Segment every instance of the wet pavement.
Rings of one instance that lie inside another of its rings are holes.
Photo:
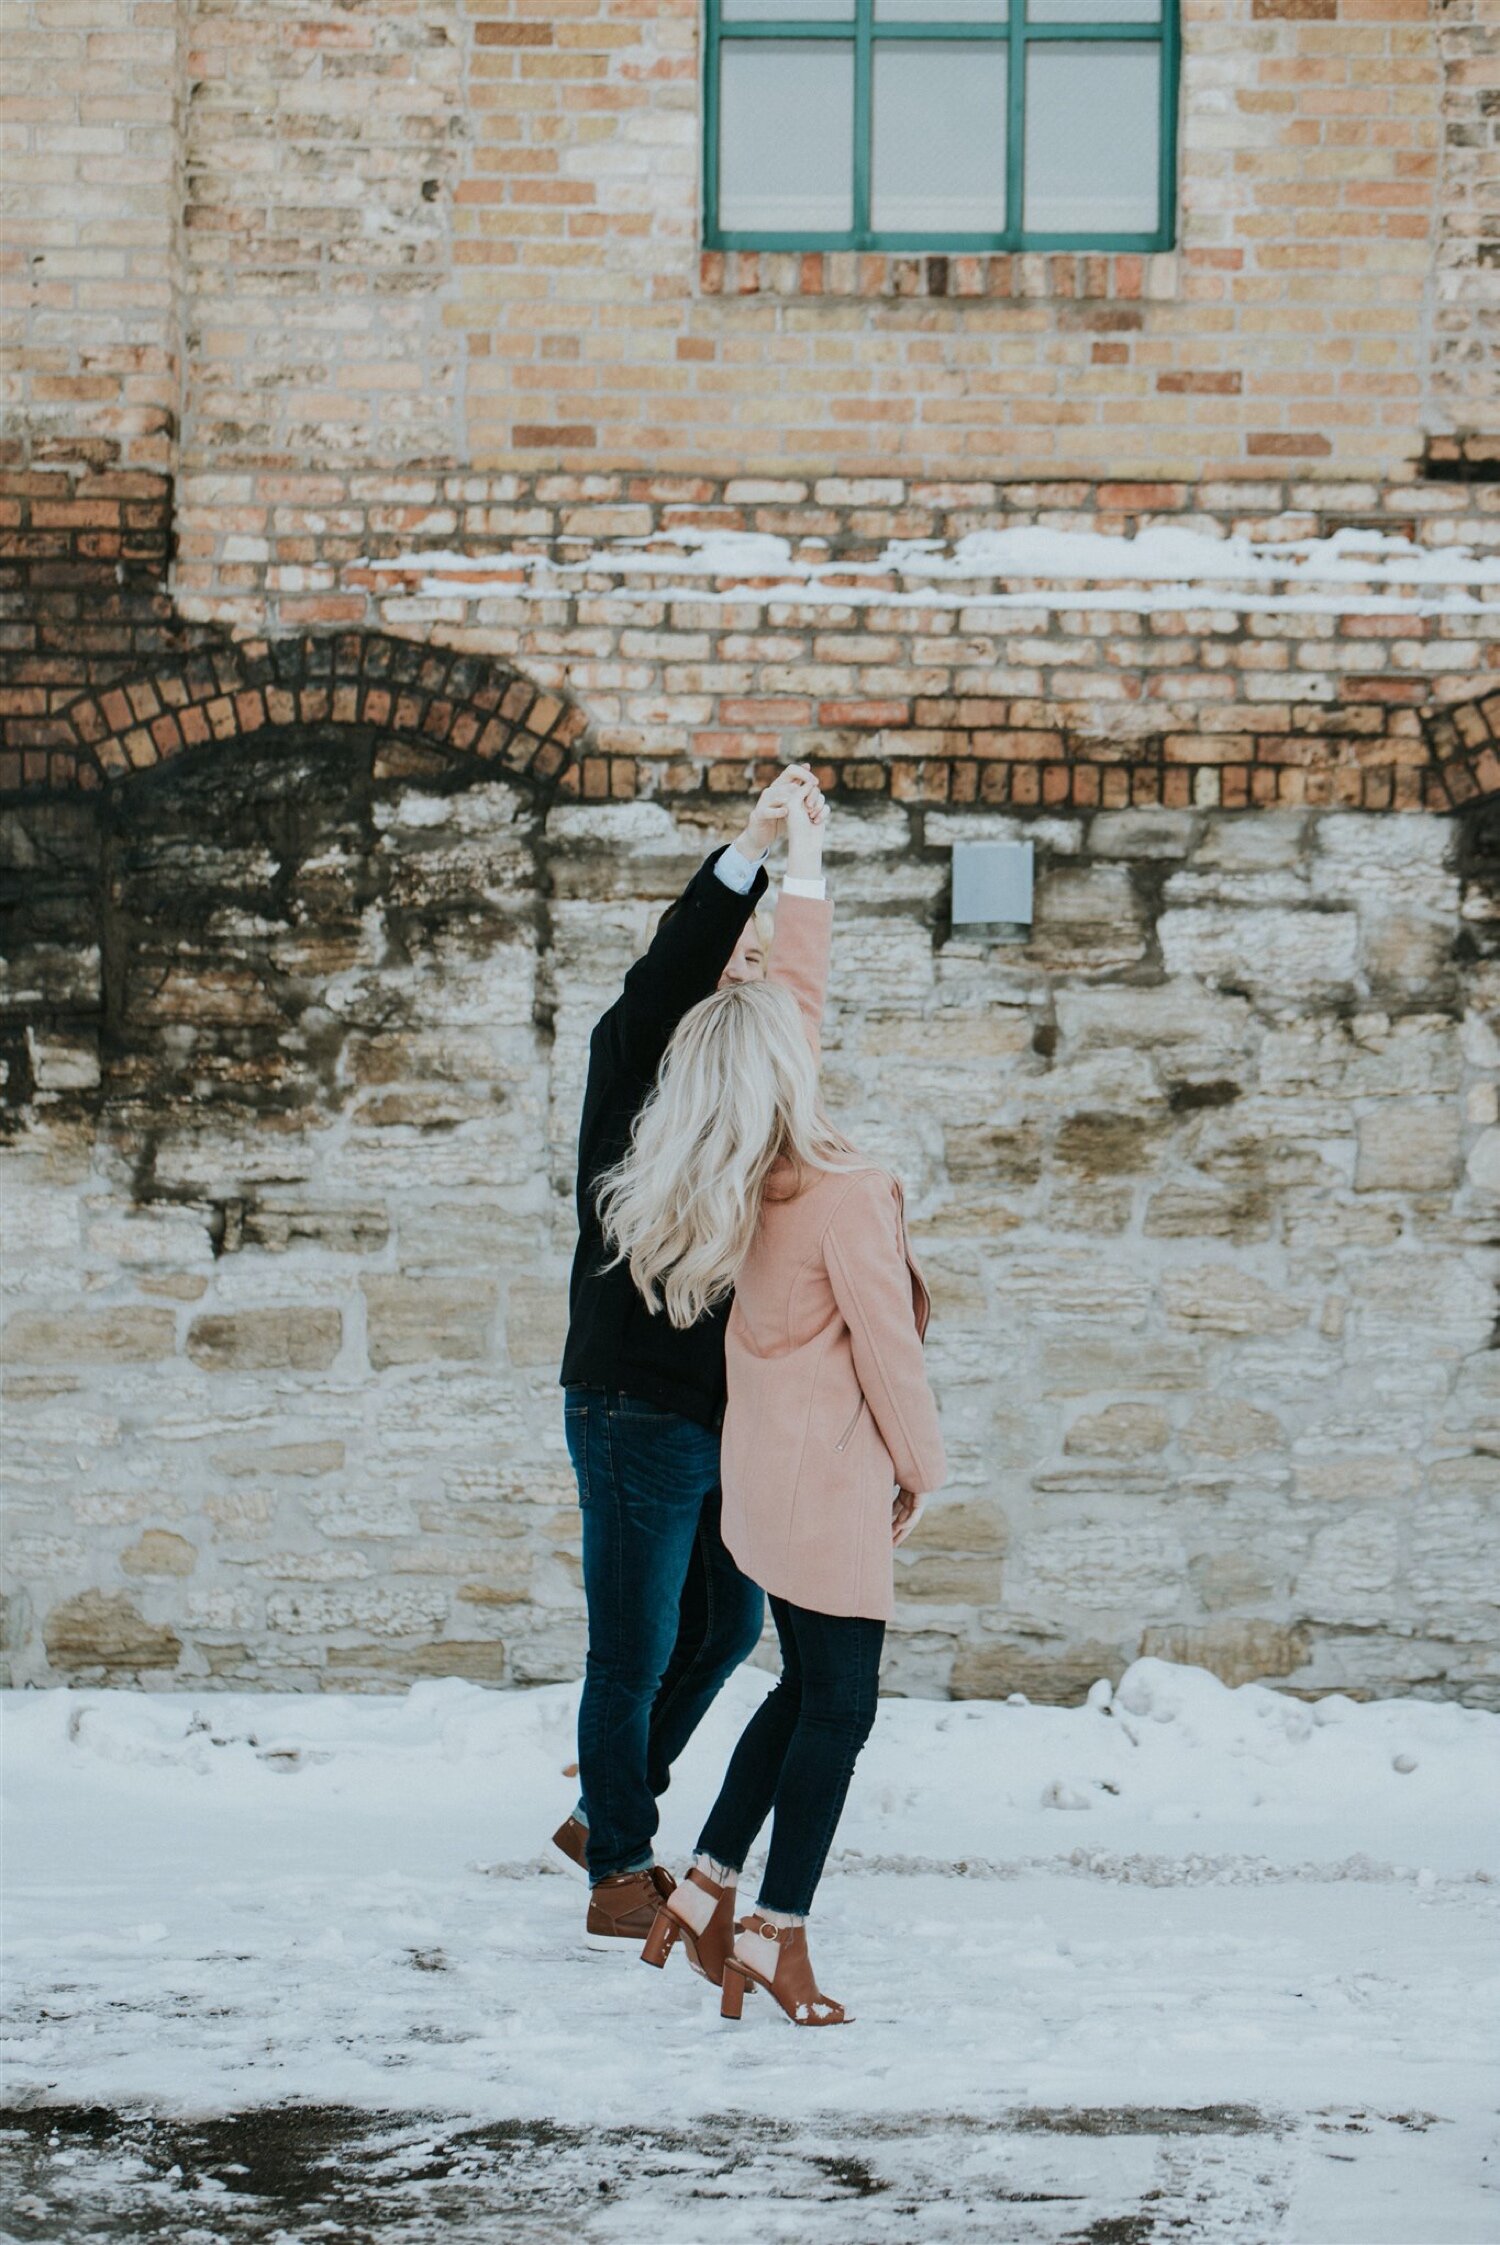
[[[1330,2111],[1295,2118],[1245,2107],[1014,2109],[988,2117],[915,2112],[903,2119],[712,2117],[682,2129],[658,2125],[586,2129],[530,2120],[463,2125],[448,2119],[303,2105],[194,2121],[84,2107],[13,2109],[0,2116],[0,2216],[14,2245],[366,2245],[479,2245],[743,2245],[778,2238],[804,2245],[973,2245],[1332,2245],[1317,2205],[1338,2206],[1339,2168],[1391,2150],[1408,2163],[1424,2135],[1444,2125],[1431,2115]],[[1392,2236],[1389,2245],[1429,2245],[1425,2238]]]

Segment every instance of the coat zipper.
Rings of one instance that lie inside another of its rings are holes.
[[[836,1453],[845,1450],[857,1427],[865,1409],[866,1399],[862,1393],[857,1411],[835,1446]]]

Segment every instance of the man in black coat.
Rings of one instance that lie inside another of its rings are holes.
[[[579,1239],[570,1284],[570,1325],[561,1369],[567,1441],[580,1493],[589,1642],[579,1722],[580,1804],[554,1837],[554,1846],[590,1879],[589,1935],[643,1940],[671,1877],[653,1863],[658,1797],[668,1784],[671,1766],[729,1675],[754,1650],[763,1626],[763,1594],[735,1567],[720,1536],[719,1440],[725,1399],[724,1342],[727,1302],[684,1331],[648,1311],[625,1266],[609,1262],[594,1201],[599,1178],[624,1152],[677,1025],[692,1007],[726,982],[759,978],[766,965],[755,909],[768,884],[762,865],[795,789],[817,805],[817,786],[806,766],[790,766],[763,792],[737,841],[711,854],[660,921],[648,951],[628,971],[621,995],[594,1028],[580,1130],[577,1193]]]

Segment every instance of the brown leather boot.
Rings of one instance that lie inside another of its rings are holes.
[[[587,1878],[586,1852],[588,1835],[588,1828],[576,1814],[571,1814],[553,1835],[550,1845],[570,1873]]]
[[[585,1932],[594,1938],[642,1941],[650,1931],[658,1908],[676,1886],[671,1874],[659,1866],[646,1870],[615,1875],[591,1885]]]
[[[642,1960],[661,1968],[675,1943],[680,1940],[691,1966],[716,1987],[722,1984],[725,1962],[733,1946],[736,1887],[720,1887],[694,1866],[657,1911],[652,1929],[642,1950]]]
[[[733,1951],[725,1962],[722,1985],[721,2016],[732,2019],[740,2018],[745,1996],[754,1986],[766,1989],[796,2026],[815,2026],[851,2023],[842,2006],[821,1994],[808,1955],[806,1926],[782,1927],[752,1914],[736,1923]]]

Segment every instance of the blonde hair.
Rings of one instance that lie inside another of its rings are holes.
[[[632,1279],[653,1313],[663,1308],[674,1327],[687,1328],[731,1291],[754,1234],[769,1173],[779,1157],[788,1157],[797,1171],[854,1169],[865,1165],[818,1105],[816,1065],[795,1000],[782,985],[754,980],[717,991],[688,1011],[675,1031],[653,1088],[637,1117],[627,1153],[599,1181],[597,1205],[612,1263],[627,1262]]]

